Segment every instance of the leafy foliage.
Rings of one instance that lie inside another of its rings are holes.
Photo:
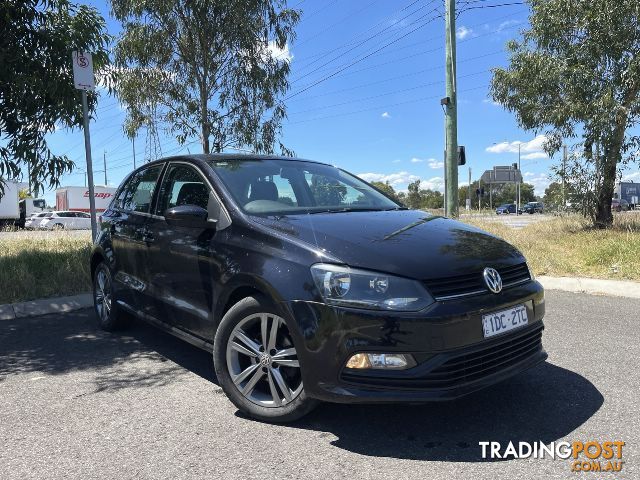
[[[162,123],[181,145],[189,138],[200,137],[203,153],[218,152],[226,148],[251,147],[255,152],[272,153],[287,111],[281,98],[288,89],[289,59],[271,53],[285,48],[295,35],[293,30],[299,19],[299,12],[286,7],[286,0],[112,0],[113,13],[123,26],[123,33],[116,47],[116,60],[120,75],[117,94],[129,109],[124,131],[132,137],[138,130],[155,122]],[[292,153],[280,143],[284,154]]]
[[[585,151],[585,161],[598,171],[599,175],[593,210],[594,223],[600,227],[611,226],[613,219],[610,206],[618,163],[631,161],[640,141],[628,131],[637,125],[640,112],[640,2],[633,0],[528,0],[531,6],[530,28],[523,32],[522,41],[511,41],[508,45],[511,55],[509,68],[495,68],[491,88],[493,99],[515,114],[521,127],[534,130],[547,129],[548,141],[546,147],[549,154],[558,151],[564,138],[580,137]],[[602,155],[597,164],[593,161],[593,146],[601,145]]]
[[[318,205],[326,205],[335,206],[340,205],[344,202],[347,192],[346,186],[323,175],[312,175],[310,186],[311,191],[315,200]]]
[[[396,202],[400,202],[400,200],[394,189],[389,182],[374,181],[370,184],[379,190]]]
[[[58,185],[60,176],[71,170],[73,164],[68,157],[51,153],[45,137],[59,126],[72,128],[82,125],[82,110],[79,91],[74,88],[71,56],[74,49],[93,53],[94,67],[99,77],[107,73],[109,38],[104,20],[94,8],[71,3],[66,0],[4,0],[0,4],[0,121],[0,179],[6,180],[23,178],[23,171],[29,171],[33,188],[37,193],[46,183],[51,187]],[[97,98],[96,93],[89,93],[90,112],[94,110]],[[0,196],[4,186],[0,181]]]

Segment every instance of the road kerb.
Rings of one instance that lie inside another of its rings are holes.
[[[80,294],[80,295],[43,299],[4,305],[0,305],[0,320],[10,320],[56,313],[63,313],[90,307],[93,305],[92,294]]]
[[[640,282],[585,278],[540,276],[536,279],[542,284],[545,289],[552,290],[558,290],[578,293],[582,293],[640,299]]]

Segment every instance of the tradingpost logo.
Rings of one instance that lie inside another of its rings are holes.
[[[621,472],[624,464],[623,457],[623,448],[626,442],[620,441],[597,441],[551,442],[548,446],[542,442],[519,442],[515,444],[511,441],[504,447],[500,442],[488,441],[480,441],[478,445],[482,448],[482,459],[524,459],[531,458],[542,459],[546,458],[568,460],[572,472]]]

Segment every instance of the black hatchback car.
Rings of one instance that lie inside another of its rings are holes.
[[[125,179],[101,219],[101,227],[91,257],[96,312],[100,326],[108,331],[122,326],[134,315],[212,353],[216,376],[225,393],[238,408],[257,419],[289,422],[309,412],[318,400],[337,402],[420,402],[455,398],[495,383],[535,365],[547,358],[541,342],[545,309],[544,294],[519,251],[499,238],[457,221],[402,207],[362,180],[338,168],[320,163],[279,157],[224,155],[198,155],[169,158],[143,165]]]

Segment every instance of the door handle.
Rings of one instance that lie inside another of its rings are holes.
[[[144,231],[143,236],[143,241],[146,243],[153,243],[155,239],[154,238],[153,234],[149,231]]]

